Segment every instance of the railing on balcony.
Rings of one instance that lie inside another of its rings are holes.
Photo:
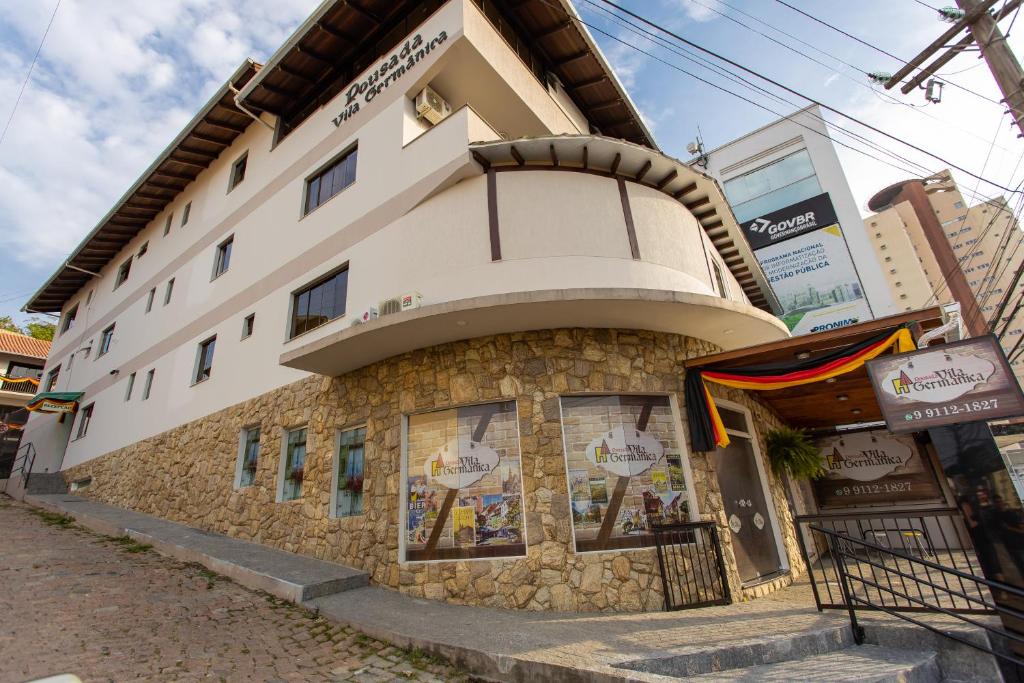
[[[0,391],[6,391],[34,395],[38,390],[38,382],[26,381],[29,378],[19,378],[15,379],[6,379],[0,380]]]
[[[706,521],[653,526],[651,530],[654,536],[665,599],[665,610],[669,611],[708,606],[729,604],[732,600],[724,563],[718,530],[714,522]]]

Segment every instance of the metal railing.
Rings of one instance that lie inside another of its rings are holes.
[[[865,641],[864,629],[858,624],[857,612],[863,610],[882,611],[938,634],[995,656],[1018,667],[1024,667],[1024,634],[1007,628],[1006,623],[1023,623],[1024,611],[1007,605],[1009,600],[1024,607],[1024,590],[1008,584],[993,581],[902,551],[811,524],[810,530],[825,537],[829,552],[835,558],[840,587],[856,641],[860,645]],[[944,624],[913,616],[922,612],[946,617],[984,630],[987,642],[969,638]],[[997,625],[994,620],[975,618],[976,614],[999,615],[1003,625]],[[998,602],[992,597],[996,593],[1001,596]]]
[[[33,443],[31,442],[23,445],[19,448],[13,463],[11,472],[4,485],[4,491],[6,492],[9,481],[15,477],[16,473],[20,474],[23,489],[27,488],[28,482],[33,468],[36,455],[36,451]]]
[[[829,547],[828,534],[837,534],[845,544],[862,542],[913,557],[927,558],[932,564],[971,575],[982,575],[982,570],[960,513],[956,508],[939,507],[926,509],[901,509],[868,513],[860,512],[796,516],[799,544],[808,572],[811,587],[818,609],[845,609],[847,605],[842,592],[837,559]],[[886,608],[916,611],[920,607],[909,601],[890,601]],[[956,601],[949,606],[955,610],[968,612],[975,611],[975,604],[968,601]],[[867,558],[866,545],[855,545]],[[976,589],[972,597],[980,597],[980,592]]]
[[[711,521],[652,526],[651,530],[654,536],[665,599],[665,610],[669,611],[708,606],[730,604],[731,596],[717,526]]]
[[[27,381],[14,381],[2,380],[0,383],[0,391],[6,391],[34,395],[38,390],[38,385]]]

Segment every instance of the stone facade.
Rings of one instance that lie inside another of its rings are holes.
[[[649,393],[674,395],[680,409],[684,407],[683,362],[718,350],[698,339],[643,331],[563,329],[500,335],[458,342],[408,353],[336,378],[310,377],[65,471],[68,481],[93,478],[80,494],[220,533],[353,566],[369,572],[373,582],[419,597],[462,603],[534,610],[625,611],[662,609],[663,599],[655,549],[574,554],[558,396],[585,393]],[[402,415],[500,399],[517,401],[528,548],[526,558],[416,563],[399,563]],[[364,515],[338,519],[329,516],[333,450],[337,429],[366,425]],[[700,516],[719,523],[734,598],[746,599],[786,584],[790,576],[745,592],[740,586],[715,474],[706,454],[689,453]],[[308,426],[308,440],[301,499],[276,503],[283,434],[295,426]],[[233,489],[241,429],[258,425],[261,429],[261,451],[253,487]],[[768,473],[790,567],[798,572],[801,565],[783,485]],[[715,394],[750,408],[759,438],[779,421],[763,404],[741,391],[713,388]]]

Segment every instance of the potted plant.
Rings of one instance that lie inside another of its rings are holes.
[[[822,463],[818,448],[804,430],[787,427],[782,427],[769,431],[765,436],[767,452],[773,472],[777,475],[785,474],[797,481],[816,479],[825,475],[826,471]]]
[[[304,467],[298,467],[293,469],[289,477],[293,483],[297,486],[302,484],[304,477]]]
[[[363,489],[363,478],[361,474],[354,474],[345,479],[341,489],[353,493],[361,493]]]

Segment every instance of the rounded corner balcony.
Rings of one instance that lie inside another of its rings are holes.
[[[618,328],[673,333],[701,339],[727,350],[788,337],[786,326],[768,312],[762,275],[717,184],[707,176],[650,148],[597,136],[556,136],[470,144],[468,157],[477,170],[466,179],[439,190],[352,249],[347,308],[356,314],[402,292],[415,292],[422,297],[422,306],[356,324],[346,315],[284,344],[281,365],[334,377],[381,360],[429,346],[495,334],[557,328]]]

